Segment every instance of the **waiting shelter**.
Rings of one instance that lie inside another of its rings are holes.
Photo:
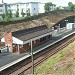
[[[13,52],[11,53],[18,52],[19,54],[26,51],[30,49],[31,42],[32,40],[32,47],[38,46],[39,45],[51,39],[52,38],[52,34],[50,29],[45,25],[41,25],[43,26],[39,26],[27,29],[17,31],[13,32],[11,32],[5,35],[1,40],[1,42],[4,42],[5,43],[5,47],[7,52]]]

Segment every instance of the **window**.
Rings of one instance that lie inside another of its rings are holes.
[[[19,6],[18,4],[17,7]]]
[[[42,42],[46,40],[46,37],[42,37],[40,40],[40,42]]]
[[[35,11],[35,8],[34,9]]]

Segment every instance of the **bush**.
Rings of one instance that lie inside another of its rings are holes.
[[[5,14],[3,12],[2,17],[3,20],[5,18]]]
[[[19,14],[18,9],[15,14],[15,17],[19,17]]]

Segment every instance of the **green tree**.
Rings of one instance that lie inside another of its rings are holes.
[[[3,20],[5,18],[5,14],[3,12],[2,17]]]
[[[9,21],[10,17],[8,11],[6,11],[4,20],[7,21]]]
[[[23,18],[25,15],[25,14],[22,8],[21,14]]]
[[[27,9],[26,12],[27,17],[30,16],[30,9]]]
[[[2,17],[5,21],[9,21],[10,17],[9,13],[8,12],[7,10],[5,14],[3,12]]]
[[[12,18],[12,13],[11,9],[9,14],[10,18]]]
[[[71,5],[70,6],[70,10],[73,11],[74,11],[75,7],[75,5],[73,4]]]
[[[69,2],[68,5],[71,11],[74,11],[75,7],[75,5],[71,2]]]
[[[56,8],[57,11],[62,10],[64,10],[64,8],[60,6]]]
[[[68,5],[69,7],[74,4],[71,2],[69,2]]]
[[[7,16],[5,16],[4,20],[7,21],[9,21],[10,17],[9,15]]]
[[[55,9],[58,11],[61,9],[58,7]]]
[[[18,8],[15,14],[15,17],[19,17],[19,13]]]
[[[51,7],[50,9],[50,7],[53,5],[52,2],[47,2],[49,3],[45,3],[44,10],[45,8],[45,12],[50,12]]]
[[[5,16],[8,16],[9,15],[7,10],[5,13]]]

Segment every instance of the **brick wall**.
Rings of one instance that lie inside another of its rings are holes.
[[[47,36],[42,38],[34,41],[32,42],[32,46],[35,47],[39,45],[44,43],[45,42],[49,40],[51,40],[52,36],[53,35],[49,35]],[[18,53],[20,54],[21,53],[26,51],[24,50],[29,50],[31,47],[31,43],[26,43],[28,44],[24,44],[23,47],[24,48],[20,48]]]
[[[7,49],[6,50],[10,52],[13,52],[13,48],[12,39],[12,33],[11,32],[5,35],[5,46]]]

